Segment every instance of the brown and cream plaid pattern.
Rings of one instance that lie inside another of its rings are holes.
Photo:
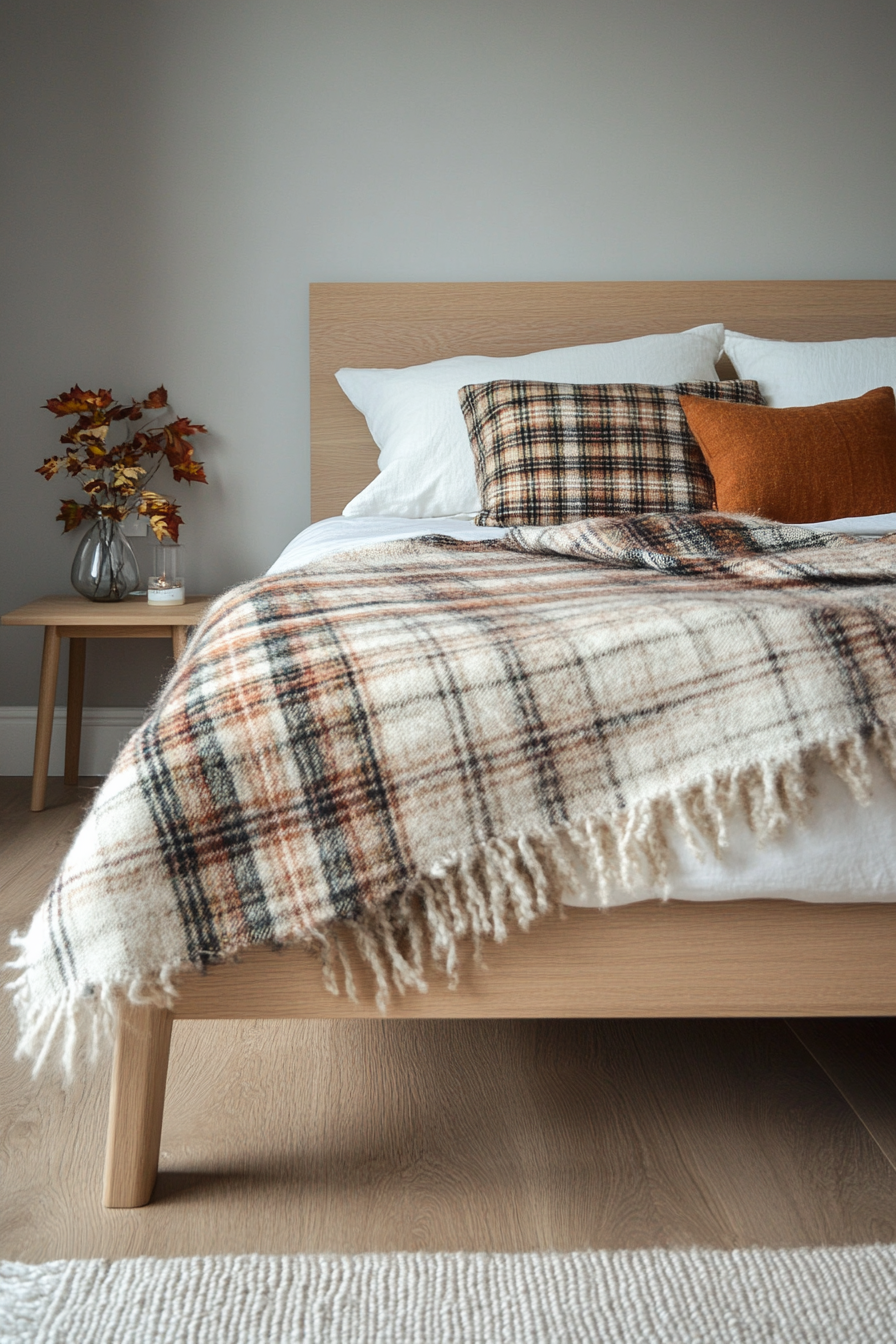
[[[473,450],[482,510],[475,519],[480,525],[513,526],[557,524],[584,517],[619,516],[657,512],[691,512],[714,508],[714,482],[677,398],[684,393],[729,402],[763,405],[756,381],[688,382],[666,387],[636,384],[577,385],[503,380],[464,387],[458,392]]]
[[[173,971],[225,959],[252,945],[326,941],[335,930],[353,930],[380,974],[420,985],[424,944],[452,971],[458,939],[503,936],[508,919],[526,925],[585,874],[609,897],[619,888],[662,890],[667,826],[682,825],[711,845],[724,844],[725,816],[743,807],[759,835],[772,835],[805,807],[812,763],[825,759],[862,794],[867,747],[891,759],[896,697],[896,538],[859,544],[797,528],[710,514],[582,521],[548,529],[519,529],[496,541],[463,543],[436,537],[374,547],[236,588],[215,602],[146,723],[134,734],[100,790],[52,889],[20,944],[16,992],[24,1052],[39,1055],[64,1028],[70,1041],[114,1003],[113,990],[160,995]]]

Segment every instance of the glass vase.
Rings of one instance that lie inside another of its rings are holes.
[[[127,597],[139,584],[139,571],[135,555],[127,539],[122,532],[120,522],[100,517],[80,541],[71,569],[71,582],[75,589],[90,600],[104,602],[119,601]]]

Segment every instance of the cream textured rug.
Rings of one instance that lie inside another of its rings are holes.
[[[212,1257],[55,1262],[36,1266],[0,1262],[0,1344],[258,1344],[803,1344],[891,1344],[896,1337],[896,1245],[787,1250],[586,1252],[567,1254],[426,1254]]]

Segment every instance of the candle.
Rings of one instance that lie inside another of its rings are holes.
[[[149,604],[158,605],[181,605],[185,599],[185,582],[183,569],[182,549],[179,544],[167,543],[154,547],[153,570],[147,583],[147,596]]]
[[[168,584],[150,579],[147,591],[147,597],[149,604],[181,605],[185,602],[185,587],[183,583]]]

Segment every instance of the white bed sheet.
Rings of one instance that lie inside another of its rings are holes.
[[[828,769],[816,771],[816,794],[808,826],[791,828],[781,839],[760,849],[745,822],[737,817],[730,826],[730,845],[721,859],[708,855],[700,862],[677,834],[672,837],[674,868],[670,897],[691,900],[715,900],[771,897],[819,902],[896,901],[896,784],[877,760],[872,765],[873,796],[869,806],[858,806],[842,783]],[[462,539],[502,536],[504,529],[479,527],[463,518],[414,519],[382,517],[348,518],[336,516],[311,525],[291,541],[267,573],[284,573],[326,556],[389,540],[438,533]],[[859,535],[879,535],[896,529],[896,515],[883,515],[871,520],[843,520],[815,525],[821,530],[848,530]],[[636,894],[620,891],[608,903],[624,904],[656,895],[647,889]],[[573,905],[600,906],[596,892],[566,902]]]
[[[310,563],[329,555],[377,543],[437,533],[465,540],[481,537],[492,539],[503,535],[507,529],[476,526],[470,519],[457,516],[439,518],[369,517],[348,517],[338,516],[316,522],[298,534],[287,546],[267,572],[275,574]]]

